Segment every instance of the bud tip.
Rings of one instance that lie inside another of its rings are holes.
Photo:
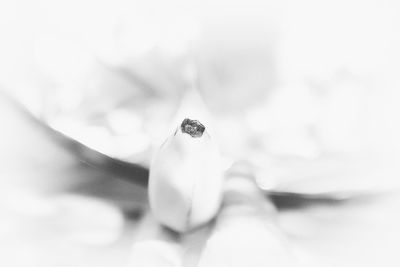
[[[201,137],[203,134],[205,130],[205,126],[198,121],[197,120],[193,120],[186,118],[185,118],[182,123],[181,126],[181,131],[190,135],[193,137]]]

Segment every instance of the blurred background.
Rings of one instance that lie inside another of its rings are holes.
[[[6,266],[138,266],[132,258],[132,246],[147,226],[143,216],[148,213],[146,185],[149,161],[160,143],[169,135],[182,106],[200,108],[207,113],[227,168],[237,161],[250,163],[258,186],[270,196],[277,212],[274,216],[279,229],[295,250],[300,262],[322,266],[399,266],[400,262],[396,254],[400,239],[400,198],[398,193],[400,182],[399,72],[400,68],[400,7],[395,0],[283,1],[166,1],[84,0],[56,1],[0,0],[0,264]]]

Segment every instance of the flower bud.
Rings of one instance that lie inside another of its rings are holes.
[[[184,119],[174,132],[163,144],[154,157],[150,167],[149,190],[149,194],[150,206],[155,217],[162,224],[178,232],[184,232],[209,221],[214,217],[219,209],[221,201],[223,177],[218,150],[208,133],[206,128],[199,121],[188,119]]]

